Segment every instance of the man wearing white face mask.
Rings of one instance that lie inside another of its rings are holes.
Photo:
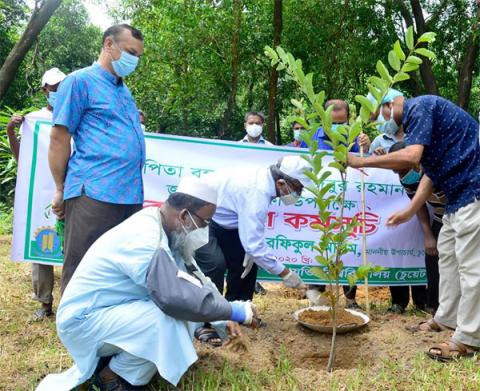
[[[65,218],[64,267],[62,273],[62,291],[64,290],[80,261],[92,243],[105,232],[141,209],[144,197],[143,190],[142,169],[145,158],[145,144],[138,109],[132,96],[122,79],[134,71],[144,50],[143,37],[140,31],[126,24],[113,25],[104,32],[101,52],[97,62],[91,66],[72,73],[60,85],[54,110],[49,152],[49,165],[56,187],[52,202],[52,209],[59,219]],[[71,141],[73,137],[75,148],[71,155]]]
[[[238,141],[240,142],[269,145],[273,145],[262,136],[265,119],[264,115],[259,112],[251,111],[253,112],[248,112],[245,116],[245,123],[244,123],[246,134],[242,140]]]
[[[86,381],[94,374],[93,383],[98,389],[111,391],[132,390],[145,390],[157,370],[162,378],[176,385],[186,370],[198,359],[192,341],[197,322],[212,322],[220,334],[242,335],[238,323],[254,326],[258,323],[251,303],[238,301],[229,303],[199,269],[192,257],[194,250],[208,240],[208,226],[215,211],[217,191],[196,176],[182,179],[175,194],[170,195],[162,207],[145,208],[103,235],[89,249],[64,292],[57,314],[57,330],[60,338],[75,362],[73,367],[61,374],[47,376],[38,387],[37,391],[67,391]]]
[[[30,113],[25,117],[17,115],[13,115],[7,126],[7,133],[11,150],[14,157],[18,161],[20,154],[20,142],[15,131],[16,127],[23,124],[24,119],[30,117],[41,118],[49,122],[52,120],[52,114],[56,101],[56,93],[60,83],[65,79],[66,75],[57,68],[52,68],[45,72],[42,78],[41,83],[42,90],[48,102],[46,106],[38,111]],[[36,321],[43,320],[53,315],[52,303],[54,299],[52,295],[54,283],[54,269],[52,265],[45,265],[36,263],[32,263],[32,277],[33,299],[42,303],[41,308],[37,309],[32,316],[32,320]]]
[[[285,205],[295,204],[305,187],[310,181],[303,171],[311,169],[307,162],[299,156],[286,156],[276,164],[269,167],[243,167],[219,170],[204,177],[218,192],[218,205],[210,229],[210,239],[208,245],[203,247],[196,252],[195,258],[205,274],[211,278],[221,292],[223,290],[225,273],[227,270],[227,284],[226,299],[231,300],[252,300],[258,265],[268,272],[282,277],[285,285],[294,288],[302,288],[303,284],[300,278],[273,257],[265,241],[265,226],[269,206],[272,200],[279,197]]]
[[[403,93],[394,89],[389,89],[387,93],[383,99],[379,108],[372,118],[373,119],[379,122],[378,129],[382,134],[378,135],[373,141],[370,146],[369,152],[370,154],[381,155],[385,154],[389,152],[390,147],[401,140],[401,135],[399,132],[400,129],[393,124],[390,120],[393,116],[393,111],[392,113],[394,99],[400,96],[403,96]],[[374,100],[373,96],[370,94],[366,97],[373,102]]]

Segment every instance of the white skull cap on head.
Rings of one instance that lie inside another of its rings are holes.
[[[182,178],[177,188],[176,192],[183,193],[210,203],[216,205],[217,201],[217,193],[216,189],[207,182],[195,176],[187,176]]]
[[[312,183],[310,178],[304,174],[305,170],[312,171],[310,164],[306,160],[299,156],[286,156],[281,160],[280,171],[283,173],[294,179],[296,179],[301,182],[303,186],[308,186]]]
[[[57,68],[51,68],[44,73],[41,83],[42,87],[45,87],[45,85],[55,85],[59,83],[65,79],[66,75],[61,71]]]

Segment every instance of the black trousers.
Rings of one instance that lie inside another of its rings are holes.
[[[257,273],[258,269],[256,264],[254,264],[249,274],[243,279],[240,278],[244,270],[243,263],[245,252],[240,240],[237,229],[226,229],[212,221],[209,230],[209,243],[197,250],[195,254],[195,259],[202,272],[212,280],[221,293],[224,289],[224,280],[225,272],[227,272],[226,282],[227,282],[225,297],[228,301],[239,300],[252,300],[254,292]]]
[[[403,308],[407,308],[410,298],[410,288],[412,295],[412,299],[415,306],[419,308],[424,308],[426,304],[427,294],[427,290],[425,285],[421,285],[419,286],[391,286],[389,287],[392,299],[392,304],[398,304]]]
[[[72,198],[65,201],[65,226],[64,249],[64,261],[61,280],[61,292],[62,294],[83,257],[92,244],[102,235],[109,230],[122,222],[136,212],[142,209],[142,204],[125,205],[108,203],[95,200],[83,194],[79,197]]]
[[[427,306],[435,310],[435,312],[438,307],[439,303],[439,273],[438,264],[439,260],[438,256],[425,255],[425,259],[427,279]],[[431,228],[432,228],[432,232],[436,240],[438,240],[439,234],[441,229],[443,225],[441,222],[433,220]]]

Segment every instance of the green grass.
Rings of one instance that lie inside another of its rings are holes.
[[[264,366],[252,366],[250,362],[260,353],[253,342],[248,356],[236,360],[218,350],[200,350],[200,359],[187,373],[176,388],[157,378],[150,384],[150,390],[187,391],[206,391],[227,390],[231,391],[358,390],[410,390],[443,391],[480,390],[480,359],[464,360],[448,364],[437,363],[427,358],[423,352],[433,341],[413,340],[404,330],[402,322],[418,321],[417,313],[409,311],[406,316],[390,319],[385,316],[385,304],[375,305],[373,312],[374,322],[368,331],[342,337],[339,341],[340,348],[353,348],[341,361],[354,360],[355,366],[339,366],[333,374],[325,373],[323,364],[313,369],[299,361],[299,349],[289,341],[289,326],[279,330],[271,318],[268,325],[261,337],[266,338],[277,332],[269,347],[273,358]],[[0,350],[0,390],[33,390],[40,379],[48,373],[57,372],[67,369],[71,364],[70,357],[56,336],[54,322],[30,323],[28,318],[38,305],[31,300],[30,265],[13,263],[9,260],[10,237],[2,236],[0,240]],[[256,300],[259,308],[265,314],[296,303],[294,298],[285,299],[269,294]],[[306,333],[294,325],[291,330],[295,338],[309,339],[314,343],[327,342],[329,338]],[[57,268],[56,273],[57,288],[60,272]],[[371,349],[372,355],[363,354]],[[58,288],[54,295],[58,298]]]

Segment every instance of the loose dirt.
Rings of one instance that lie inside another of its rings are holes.
[[[331,318],[331,314],[327,311],[307,310],[300,313],[299,318],[302,321],[311,325],[332,326]],[[349,324],[353,324],[360,325],[364,323],[364,320],[360,317],[342,309],[338,309],[336,314],[338,326]]]
[[[221,368],[225,363],[238,368],[246,368],[254,372],[263,369],[273,369],[278,366],[282,358],[288,358],[292,370],[299,379],[306,379],[309,385],[307,389],[318,390],[321,385],[318,371],[325,371],[330,347],[331,335],[317,333],[298,324],[293,318],[293,314],[296,310],[310,306],[308,301],[276,284],[263,284],[268,293],[263,296],[255,296],[254,303],[257,307],[258,314],[265,326],[257,330],[242,329],[249,343],[241,342],[247,349],[240,348],[237,352],[232,349],[222,348],[213,349],[203,344],[197,344],[199,355],[202,359],[196,364],[207,369],[211,366]],[[372,306],[371,321],[366,327],[347,334],[337,335],[337,351],[334,369],[348,373],[361,365],[367,365],[373,368],[382,361],[393,362],[412,359],[418,352],[424,351],[433,344],[448,337],[448,332],[413,334],[404,327],[425,320],[426,314],[421,313],[404,315],[391,314],[387,312],[390,297],[388,288],[372,288],[369,295]],[[363,288],[359,287],[357,299],[360,305],[365,306]]]

